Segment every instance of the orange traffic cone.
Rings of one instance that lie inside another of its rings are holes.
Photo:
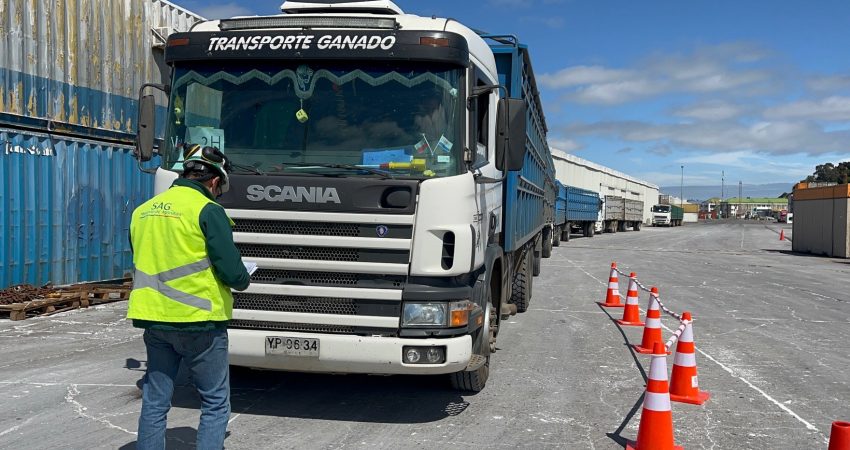
[[[784,233],[784,229],[783,228],[780,232],[779,240],[782,241],[786,240],[785,239]]]
[[[620,303],[619,284],[616,262],[612,262],[605,302],[598,302],[601,306],[608,307],[623,307],[624,305]]]
[[[633,271],[630,275],[630,280],[627,295],[627,299],[622,320],[617,320],[618,324],[625,326],[642,326],[645,324],[640,319],[638,289],[636,275]]]
[[[634,450],[668,450],[681,449],[683,448],[674,444],[672,413],[668,388],[666,354],[666,346],[662,343],[658,342],[653,345],[652,357],[638,432],[636,441],[629,441],[625,449]]]
[[[834,421],[832,425],[828,448],[828,450],[850,450],[850,422],[838,421]]]
[[[693,333],[690,312],[683,312],[683,318],[687,323],[678,341],[671,375],[670,396],[672,401],[701,405],[710,398],[710,393],[699,390]]]
[[[633,344],[632,347],[639,353],[648,354],[653,352],[653,347],[655,343],[663,343],[661,329],[661,316],[659,304],[657,299],[658,295],[658,289],[652,286],[651,290],[649,307],[647,308],[646,321],[642,338],[642,343],[638,345]],[[671,354],[668,350],[667,354]]]

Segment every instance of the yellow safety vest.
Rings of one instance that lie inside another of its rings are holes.
[[[210,264],[206,250],[206,241],[199,224],[200,214],[204,207],[214,202],[195,189],[184,186],[174,186],[163,193],[142,204],[133,213],[130,228],[134,264],[135,268],[133,289],[130,295],[127,318],[161,322],[183,322],[225,321],[231,319],[233,300],[231,290],[216,277]]]

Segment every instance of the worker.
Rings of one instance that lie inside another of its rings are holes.
[[[167,418],[179,366],[185,365],[201,398],[201,413],[196,442],[198,449],[222,449],[230,413],[230,397],[227,325],[232,316],[233,297],[230,289],[243,290],[250,284],[249,276],[233,240],[232,222],[215,199],[229,189],[228,162],[218,148],[183,145],[183,173],[169,189],[139,206],[132,214],[130,234],[135,269],[133,289],[130,296],[127,316],[135,327],[142,328],[147,354],[147,368],[143,384],[142,408],[138,428],[137,449],[165,449]]]

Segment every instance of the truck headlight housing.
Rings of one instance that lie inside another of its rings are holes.
[[[402,318],[402,327],[460,327],[468,325],[470,313],[478,306],[468,300],[459,300],[461,301],[443,302],[408,302],[404,303]]]
[[[440,302],[420,302],[412,303],[404,303],[402,318],[402,326],[407,327],[442,327],[446,326],[448,314],[448,304]]]

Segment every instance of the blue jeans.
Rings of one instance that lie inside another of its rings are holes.
[[[222,450],[230,413],[230,396],[228,350],[228,338],[226,329],[203,332],[165,331],[146,329],[143,336],[147,351],[147,371],[144,378],[142,406],[138,429],[137,449],[144,450],[150,449],[161,450],[165,448],[166,436],[167,414],[170,408],[176,378],[181,361],[185,363],[201,398],[201,414],[196,443],[198,450]]]

